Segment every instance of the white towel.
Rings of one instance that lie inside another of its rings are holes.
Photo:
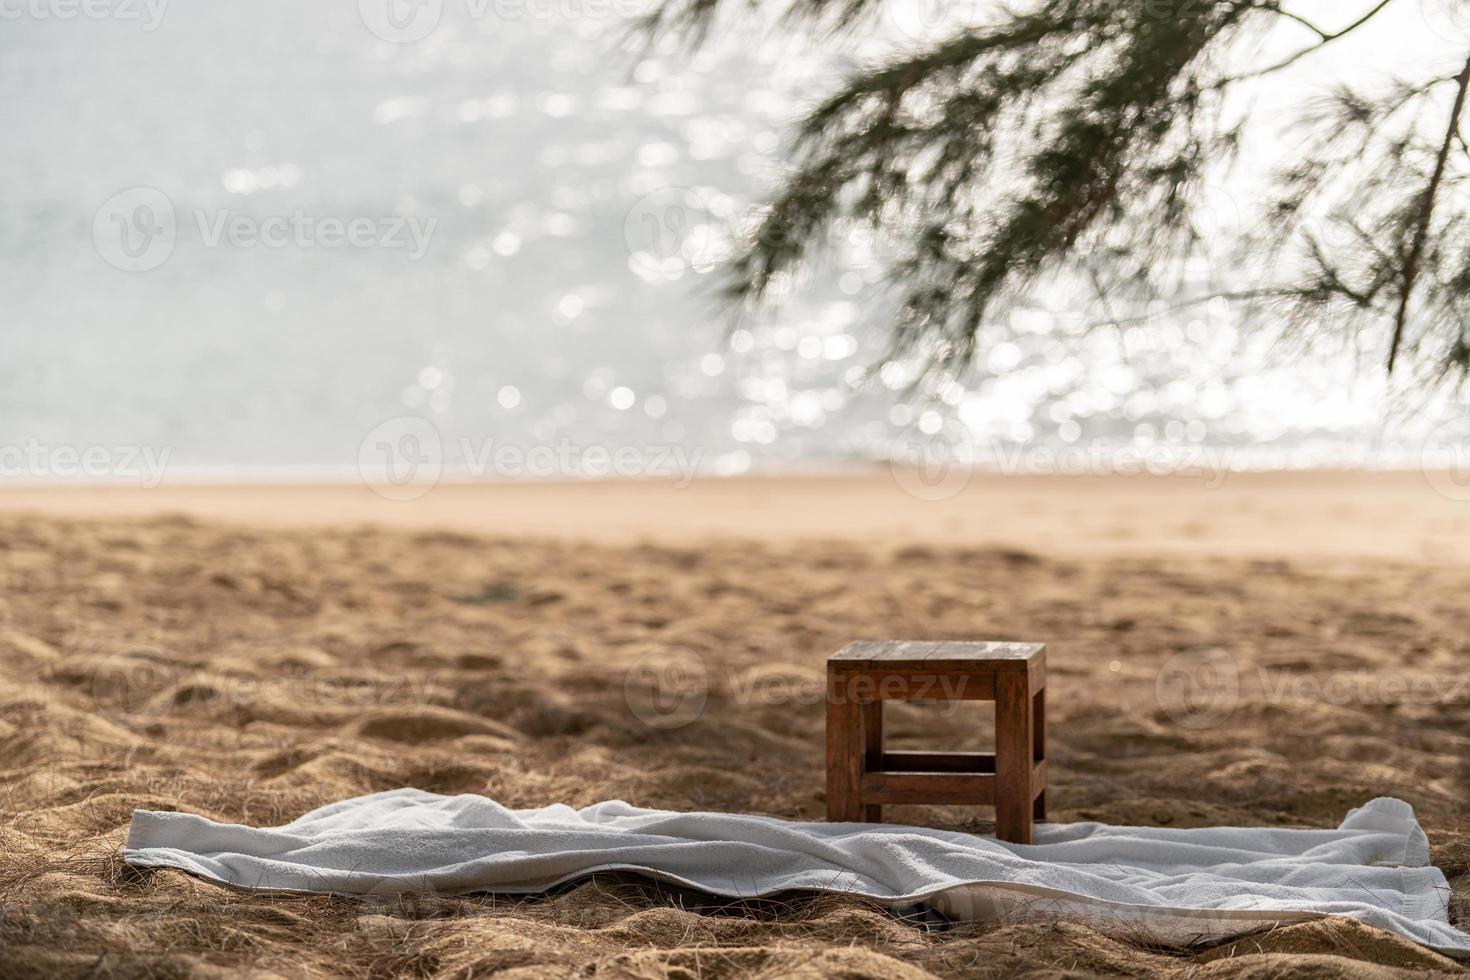
[[[1391,930],[1441,952],[1470,958],[1470,936],[1448,924],[1448,881],[1428,861],[1428,841],[1407,802],[1382,797],[1350,812],[1337,830],[1254,828],[1163,829],[1083,823],[1038,825],[1033,845],[1015,845],[980,836],[897,825],[794,822],[761,816],[645,810],[614,800],[577,810],[564,805],[514,811],[476,795],[445,796],[403,788],[329,804],[277,828],[251,828],[173,812],[135,811],[123,857],[132,865],[181,869],[224,884],[273,890],[379,896],[402,893],[532,893],[599,871],[633,871],[718,896],[749,898],[795,889],[847,893],[902,909],[927,901],[952,918],[977,921],[1028,914],[1069,914],[1155,941],[1176,944],[1223,939],[1269,926],[1336,914]]]

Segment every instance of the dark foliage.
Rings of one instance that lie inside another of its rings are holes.
[[[1153,297],[1190,302],[1181,274],[1203,237],[1193,218],[1209,177],[1231,162],[1249,115],[1234,108],[1233,93],[1304,60],[1349,34],[1366,31],[1395,0],[1365,1],[1338,29],[1319,28],[1277,0],[1054,0],[1008,11],[992,23],[866,66],[807,114],[794,135],[791,166],[750,237],[726,268],[725,292],[737,304],[758,301],[811,260],[833,226],[867,225],[891,245],[900,300],[893,326],[894,353],[920,353],[934,371],[966,367],[1008,306],[1052,275],[1069,275],[1088,285],[1107,309]],[[1406,359],[1441,375],[1463,376],[1470,367],[1470,274],[1465,185],[1470,175],[1470,147],[1460,129],[1470,68],[1470,52],[1443,72],[1423,63],[1402,66],[1411,79],[1389,83],[1325,78],[1322,89],[1304,95],[1299,146],[1291,147],[1237,263],[1250,283],[1221,286],[1230,297],[1267,305],[1298,333],[1345,335],[1383,352],[1389,372]],[[751,16],[772,6],[758,0],[666,0],[643,24],[650,36],[700,43],[732,6]],[[861,30],[879,13],[883,0],[791,0],[780,15],[828,37]],[[1258,41],[1285,20],[1305,38],[1302,47],[1287,58],[1265,60]]]

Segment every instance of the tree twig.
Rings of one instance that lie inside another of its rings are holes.
[[[1317,33],[1321,37],[1318,42],[1300,50],[1280,61],[1260,69],[1243,74],[1225,78],[1216,84],[1215,88],[1222,88],[1237,82],[1261,77],[1286,68],[1308,55],[1317,51],[1331,42],[1346,36],[1370,21],[1394,0],[1381,0],[1376,5],[1358,19],[1335,32],[1326,32],[1300,17],[1277,7],[1271,8],[1278,14],[1303,25]]]
[[[1164,310],[1121,318],[1111,318],[1086,324],[1083,329],[1088,330],[1105,325],[1120,326],[1141,323],[1203,305],[1216,299],[1231,301],[1251,300],[1294,295],[1298,290],[1282,287],[1267,287],[1248,290],[1217,291],[1170,304]]]
[[[1403,287],[1400,293],[1387,366],[1388,373],[1392,374],[1402,342],[1412,295],[1420,270],[1438,193],[1444,177],[1451,148],[1459,131],[1459,121],[1463,111],[1470,82],[1470,58],[1457,78],[1457,90],[1444,136],[1439,147],[1433,172],[1424,192],[1413,239],[1403,267]]]

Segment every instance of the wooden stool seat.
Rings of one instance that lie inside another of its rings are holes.
[[[827,748],[828,820],[878,822],[883,804],[994,805],[998,838],[1030,844],[1034,819],[1045,819],[1046,795],[1045,730],[1045,648],[1042,644],[985,642],[858,641],[828,658]],[[883,701],[984,700],[996,703],[996,753],[885,750],[883,743]]]

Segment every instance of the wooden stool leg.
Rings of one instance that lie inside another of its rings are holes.
[[[863,738],[864,771],[875,772],[883,770],[883,709],[881,700],[864,702],[861,706],[861,715]],[[881,804],[862,804],[862,819],[866,822],[882,822]]]
[[[1039,762],[1046,760],[1045,727],[1045,713],[1046,689],[1042,688],[1033,696],[1033,759]],[[1033,820],[1046,821],[1046,789],[1044,788],[1036,795],[1033,810]]]
[[[1032,840],[1033,800],[1032,796],[1033,736],[1032,699],[1027,672],[1022,671],[998,671],[996,678],[996,824],[998,837],[1009,842],[1029,844]]]
[[[829,671],[827,697],[827,820],[837,822],[857,822],[863,819],[860,797],[861,774],[863,757],[861,704],[852,696],[844,675]]]

